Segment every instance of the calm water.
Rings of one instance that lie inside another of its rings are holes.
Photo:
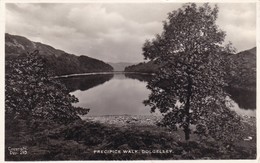
[[[108,74],[84,76],[65,78],[62,79],[65,84],[73,95],[75,95],[80,101],[74,105],[79,106],[91,109],[88,115],[125,115],[123,114],[132,115],[150,115],[150,108],[145,106],[142,102],[147,98],[150,92],[146,87],[147,81],[150,77],[149,75],[127,74],[121,73],[116,74]],[[230,93],[233,100],[232,105],[233,103],[232,109],[234,109],[237,113],[250,116],[255,116],[256,114],[255,108],[256,108],[256,96],[255,92],[249,91],[244,91],[237,89],[229,89],[228,92]]]

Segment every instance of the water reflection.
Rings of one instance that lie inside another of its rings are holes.
[[[123,114],[132,115],[150,115],[150,108],[143,105],[142,101],[151,93],[146,87],[146,83],[135,80],[128,78],[126,78],[124,74],[114,74],[113,78],[108,81],[103,83],[103,84],[96,87],[89,88],[89,89],[84,91],[78,90],[71,92],[71,94],[75,95],[80,101],[74,105],[83,107],[90,108],[90,111],[88,115],[125,115]]]
[[[142,74],[142,75],[134,73],[125,73],[125,77],[132,79],[135,79],[143,82],[147,82],[152,79],[152,75],[150,74]]]
[[[248,109],[252,110],[256,109],[256,91],[252,91],[243,89],[236,88],[232,88],[228,87],[230,88],[226,88],[226,91],[231,95],[231,99],[232,99],[237,103],[239,107],[247,110]]]
[[[152,75],[144,75],[128,73],[117,73],[115,74],[104,74],[84,76],[73,77],[67,78],[62,79],[63,82],[73,95],[75,95],[79,100],[76,106],[86,107],[91,109],[89,115],[121,115],[125,114],[136,115],[150,115],[150,108],[143,105],[143,100],[147,99],[151,91],[146,88],[147,82],[151,79]],[[231,94],[231,97],[234,101],[232,110],[233,108],[237,113],[251,116],[255,116],[256,100],[256,95],[255,91],[248,91],[240,89],[234,88],[228,88],[227,92]]]
[[[84,91],[85,91],[89,89],[97,86],[103,84],[113,78],[114,75],[112,74],[100,74],[96,75],[80,76],[71,77],[67,78],[62,78],[60,79],[65,85],[70,92],[73,92],[77,90]]]

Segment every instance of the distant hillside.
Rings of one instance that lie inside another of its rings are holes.
[[[126,67],[124,71],[129,72],[140,72],[149,73],[153,73],[157,71],[158,71],[159,66],[154,63],[153,61],[148,61],[150,62],[137,63],[139,64],[133,65]]]
[[[233,75],[228,76],[229,85],[233,87],[239,87],[241,88],[255,90],[256,86],[256,47],[253,48],[248,50],[243,51],[233,55],[229,55],[235,64],[235,67],[230,67],[230,65],[226,65],[228,71],[234,71]],[[130,72],[141,72],[152,73],[158,71],[159,66],[150,61],[150,62],[145,63],[141,63],[134,65],[129,66],[125,68],[125,71]]]
[[[114,71],[124,71],[125,67],[129,66],[134,64],[135,63],[121,62],[116,63],[110,62],[107,63],[109,64],[113,67]]]
[[[254,47],[254,48],[240,52],[236,54],[231,56],[231,57],[235,63],[235,69],[234,67],[235,75],[232,80],[231,85],[238,87],[250,88],[255,89],[256,87],[256,47]]]
[[[37,42],[30,41],[30,40],[24,37],[15,35],[7,34],[5,34],[5,55],[7,60],[15,58],[23,53],[31,52],[35,50],[39,50],[39,55],[43,56],[43,57],[46,61],[46,63],[50,69],[54,71],[56,75],[62,75],[78,73],[94,72],[109,71],[113,71],[113,67],[106,63],[102,61],[92,58],[85,56],[78,56],[64,52],[64,51],[56,49],[48,45]]]

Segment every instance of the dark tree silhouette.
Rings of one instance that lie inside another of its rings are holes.
[[[69,93],[65,86],[56,79],[51,78],[54,74],[46,67],[43,59],[39,56],[37,50],[32,53],[23,54],[15,59],[10,60],[6,61],[5,94],[5,104],[6,120],[25,119],[29,120],[33,118],[34,119],[41,119],[50,120],[58,122],[65,123],[73,121],[79,118],[78,114],[87,114],[90,109],[86,109],[74,107],[73,108],[72,104],[78,101],[76,97],[69,94]]]
[[[231,132],[239,131],[240,117],[228,108],[227,94],[222,88],[226,86],[225,77],[225,65],[228,64],[226,55],[234,52],[231,44],[223,45],[225,34],[216,24],[218,9],[217,5],[212,8],[209,4],[205,4],[200,7],[193,3],[191,4],[186,4],[181,8],[168,14],[168,18],[164,23],[163,28],[163,32],[151,41],[147,40],[143,47],[143,54],[145,59],[149,59],[162,66],[147,86],[152,92],[149,97],[144,103],[151,106],[152,113],[157,109],[165,116],[161,123],[162,125],[171,127],[172,129],[183,128],[185,135],[185,139],[189,140],[191,131],[190,124],[196,125],[197,130],[196,133],[210,134],[217,139],[233,139]]]

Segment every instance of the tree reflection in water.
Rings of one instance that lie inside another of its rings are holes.
[[[120,75],[121,76],[122,79],[126,78],[130,79],[134,79],[143,82],[147,82],[152,79],[152,75],[147,74],[129,73],[121,73],[119,74],[121,75],[107,74],[102,74],[83,76],[79,76],[64,78],[59,79],[63,82],[70,92],[73,92],[77,90],[85,91],[89,89],[103,84],[114,78],[119,79]],[[256,108],[256,91],[244,90],[245,89],[235,88],[231,88],[229,87],[225,89],[231,95],[231,99],[235,101],[238,105],[240,109],[251,110],[255,110]],[[145,96],[144,99],[146,98]]]

